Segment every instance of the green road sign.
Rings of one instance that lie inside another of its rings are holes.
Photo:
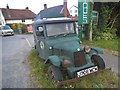
[[[78,24],[80,25],[83,24],[81,25],[85,24],[89,24],[90,22],[90,0],[78,0]]]
[[[82,39],[83,27],[85,24],[89,24],[90,22],[90,7],[91,1],[89,0],[78,0],[78,24],[80,28],[79,27],[79,31],[78,36],[81,41]]]

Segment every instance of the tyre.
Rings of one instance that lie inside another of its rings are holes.
[[[98,66],[99,71],[100,70],[105,69],[105,65],[104,61],[100,56],[96,55],[92,56],[92,62],[97,66]]]
[[[36,49],[36,45],[34,45],[35,50]]]
[[[51,65],[48,70],[48,74],[50,79],[54,81],[52,82],[58,82],[63,81],[63,76],[59,68],[53,65]]]

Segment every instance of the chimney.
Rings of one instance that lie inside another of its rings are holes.
[[[63,5],[64,3],[64,12],[63,10],[64,14],[64,17],[68,17],[68,13],[67,6],[67,0],[62,0],[64,1]]]
[[[44,4],[44,9],[47,9],[47,4]]]
[[[6,7],[8,10],[9,8],[8,3]]]
[[[24,8],[27,10],[29,10],[29,7]]]

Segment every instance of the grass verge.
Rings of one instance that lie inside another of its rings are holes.
[[[118,48],[118,42],[120,42],[120,39],[116,40],[104,40],[90,41],[83,41],[83,44],[85,44],[97,46],[101,48],[107,49],[120,52],[120,50]]]
[[[75,82],[70,84],[66,84],[61,87],[62,88],[118,88],[118,78],[117,74],[114,73],[110,71],[106,71],[105,73],[103,70],[103,72],[94,76],[88,77],[80,81]],[[44,64],[44,62],[38,55],[36,50],[34,48],[30,53],[28,57],[29,63],[31,67],[32,70],[30,71],[32,71],[31,74],[32,77],[35,77],[35,81],[36,81],[38,87],[41,88],[57,88],[56,85],[49,80],[47,72],[48,66],[49,65]]]

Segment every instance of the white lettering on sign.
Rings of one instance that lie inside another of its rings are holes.
[[[88,3],[84,2],[83,5],[83,23],[86,23],[84,24],[88,23],[88,17],[87,19],[88,9]]]

